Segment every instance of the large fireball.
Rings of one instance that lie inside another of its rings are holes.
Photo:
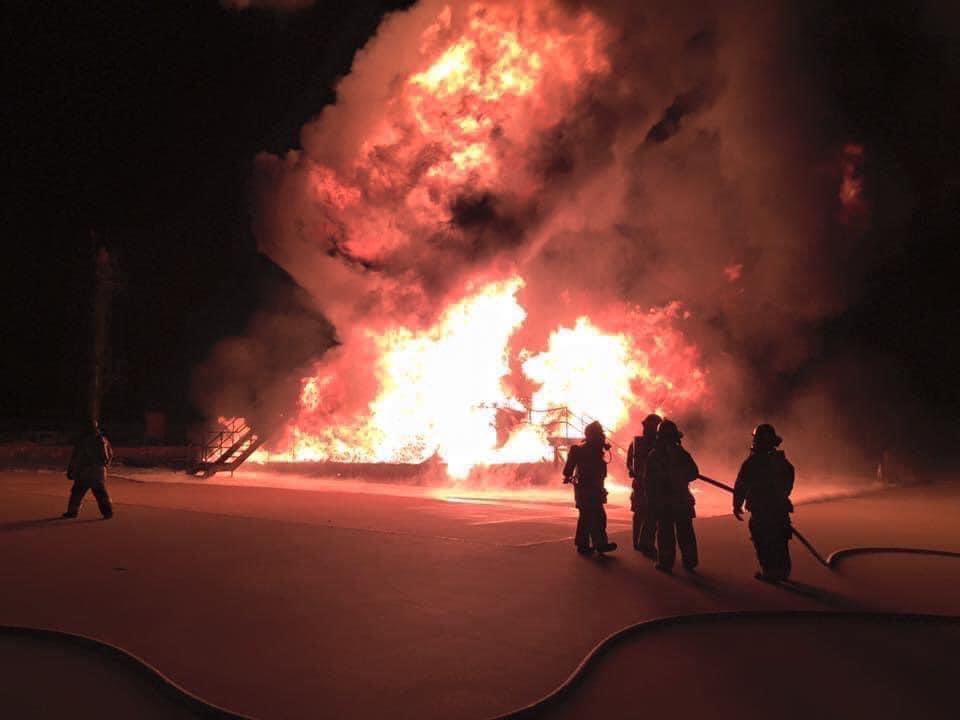
[[[515,251],[526,241],[527,228],[549,213],[540,200],[551,173],[532,152],[575,111],[593,81],[610,73],[603,22],[589,11],[572,12],[545,0],[442,5],[419,34],[416,59],[383,84],[382,112],[367,122],[365,135],[346,149],[323,147],[309,155],[290,155],[284,175],[298,181],[298,201],[308,207],[310,223],[273,219],[296,252],[267,248],[312,293],[336,326],[342,344],[326,354],[303,380],[298,411],[261,459],[420,462],[436,455],[454,478],[466,477],[476,465],[540,461],[552,457],[558,436],[577,436],[591,419],[599,419],[614,434],[650,410],[680,412],[703,398],[707,382],[696,352],[677,326],[685,318],[680,304],[644,309],[585,294],[584,312],[559,311],[563,301],[524,303],[527,268]]]

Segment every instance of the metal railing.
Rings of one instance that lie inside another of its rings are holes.
[[[233,471],[242,464],[258,449],[265,439],[261,432],[256,431],[240,417],[227,420],[220,419],[220,428],[206,432],[204,442],[200,448],[190,472],[194,474],[202,473],[205,478],[221,471]]]
[[[212,462],[221,458],[228,451],[233,448],[244,434],[248,433],[251,429],[242,418],[231,418],[223,423],[220,429],[207,431],[205,441],[200,452],[200,462],[205,463]]]
[[[525,416],[524,420],[517,423],[519,425],[531,425],[543,428],[551,445],[554,449],[554,462],[563,462],[561,450],[583,440],[586,426],[595,421],[595,418],[584,413],[579,414],[574,412],[567,406],[561,406],[543,409],[536,409],[524,403],[522,411],[512,406],[494,403],[483,403],[479,407],[505,411]],[[606,441],[624,455],[627,449],[608,437]]]

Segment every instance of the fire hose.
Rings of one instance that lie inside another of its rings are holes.
[[[493,720],[517,720],[542,717],[545,710],[562,703],[581,684],[588,673],[613,646],[630,637],[663,627],[703,623],[719,623],[755,620],[768,620],[787,621],[799,618],[822,620],[829,618],[920,624],[940,623],[953,624],[960,622],[960,617],[909,613],[888,613],[857,610],[841,612],[811,611],[740,611],[704,613],[657,618],[628,625],[608,636],[592,648],[565,681],[547,695],[528,705],[508,713],[496,716]],[[836,550],[826,560],[796,528],[791,528],[793,535],[805,546],[821,565],[834,571],[840,560],[849,556],[875,554],[900,554],[960,558],[960,553],[937,549],[894,547],[853,547]],[[731,486],[701,474],[696,478],[732,494],[735,490]]]
[[[833,569],[831,562],[824,558],[799,530],[791,524],[791,528],[792,536],[797,538],[801,543],[816,559],[820,564],[829,569]],[[699,473],[696,478],[707,483],[724,490],[732,494],[734,493],[734,488],[726,484]]]
[[[858,547],[841,549],[832,553],[825,559],[798,529],[791,524],[792,536],[797,538],[822,566],[834,571],[841,560],[852,555],[877,554],[901,554],[943,557],[960,558],[960,553],[936,549],[889,547]],[[730,493],[734,493],[734,488],[726,484],[699,473],[696,478]]]
[[[65,649],[100,657],[113,667],[125,667],[134,677],[156,691],[160,697],[171,703],[170,709],[177,707],[182,708],[192,717],[220,720],[254,720],[251,716],[232,711],[210,702],[187,690],[144,659],[117,645],[76,633],[38,627],[0,625],[0,639],[25,640],[48,644],[58,649],[58,654],[63,654]]]
[[[516,710],[496,716],[495,720],[516,720],[542,717],[542,712],[563,702],[584,680],[588,673],[612,647],[629,638],[662,628],[708,623],[715,624],[742,621],[765,620],[783,622],[795,619],[849,619],[930,625],[941,623],[954,624],[960,622],[960,617],[925,614],[858,611],[738,611],[700,613],[655,618],[631,624],[607,636],[592,648],[571,673],[559,686],[538,700]],[[0,625],[0,638],[28,638],[73,647],[101,655],[109,661],[126,665],[169,699],[200,717],[228,720],[253,720],[250,716],[231,711],[204,700],[185,689],[146,661],[121,647],[79,634],[44,628]],[[823,566],[833,569],[842,558],[855,555],[892,553],[960,558],[960,553],[936,549],[881,547],[854,547],[834,551],[826,561],[794,528],[794,533]],[[699,474],[698,479],[732,493],[733,487]]]

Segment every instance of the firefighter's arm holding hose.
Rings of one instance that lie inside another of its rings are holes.
[[[734,486],[733,495],[733,514],[738,521],[743,521],[743,506],[748,490],[748,483],[746,470],[747,462],[744,462],[739,472]]]

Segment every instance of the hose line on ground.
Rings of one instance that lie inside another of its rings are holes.
[[[799,530],[791,524],[792,535],[798,539],[820,564],[829,569],[833,569],[828,560],[824,558]],[[734,488],[726,484],[699,473],[696,478],[733,494]]]
[[[801,619],[845,618],[859,620],[922,624],[960,624],[960,616],[947,616],[913,613],[894,613],[859,611],[733,611],[662,617],[629,625],[613,633],[595,645],[563,683],[544,697],[520,709],[496,716],[489,720],[527,720],[535,717],[552,706],[563,701],[583,680],[592,667],[616,644],[631,637],[659,629],[703,623],[716,623],[739,620],[763,620],[786,621]],[[931,551],[936,555],[940,551]],[[954,552],[951,556],[960,556]]]
[[[562,684],[542,698],[526,706],[495,717],[490,720],[519,720],[532,717],[567,697],[584,678],[586,674],[612,646],[635,635],[661,628],[736,620],[787,620],[825,617],[912,623],[960,623],[960,616],[907,613],[893,613],[858,611],[731,611],[662,617],[631,624],[609,635],[593,647]],[[99,653],[132,666],[147,681],[158,688],[169,698],[200,717],[218,720],[255,720],[250,716],[231,711],[206,701],[188,691],[141,658],[117,646],[79,634],[42,628],[0,625],[0,637],[22,637],[64,643]],[[960,558],[960,552],[935,549],[883,547],[853,547],[834,551],[823,564],[833,569],[844,559],[855,555],[876,554],[902,554]]]
[[[0,637],[25,638],[69,645],[99,654],[111,660],[119,661],[132,668],[143,679],[161,691],[168,699],[201,718],[208,718],[216,720],[255,720],[250,716],[231,711],[206,701],[186,690],[143,659],[120,647],[83,635],[57,630],[33,627],[0,625]]]
[[[900,554],[955,558],[960,558],[960,552],[956,552],[936,549],[885,547],[852,547],[838,550],[831,553],[827,559],[827,563],[831,569],[835,569],[843,559],[857,555],[872,554]]]
[[[960,553],[942,550],[917,548],[883,547],[857,547],[840,549],[832,553],[825,559],[796,527],[792,527],[792,534],[805,546],[821,565],[834,571],[842,559],[855,555],[870,554],[907,554],[946,557],[960,557]],[[735,492],[733,487],[704,475],[698,474],[696,478],[731,493]]]

